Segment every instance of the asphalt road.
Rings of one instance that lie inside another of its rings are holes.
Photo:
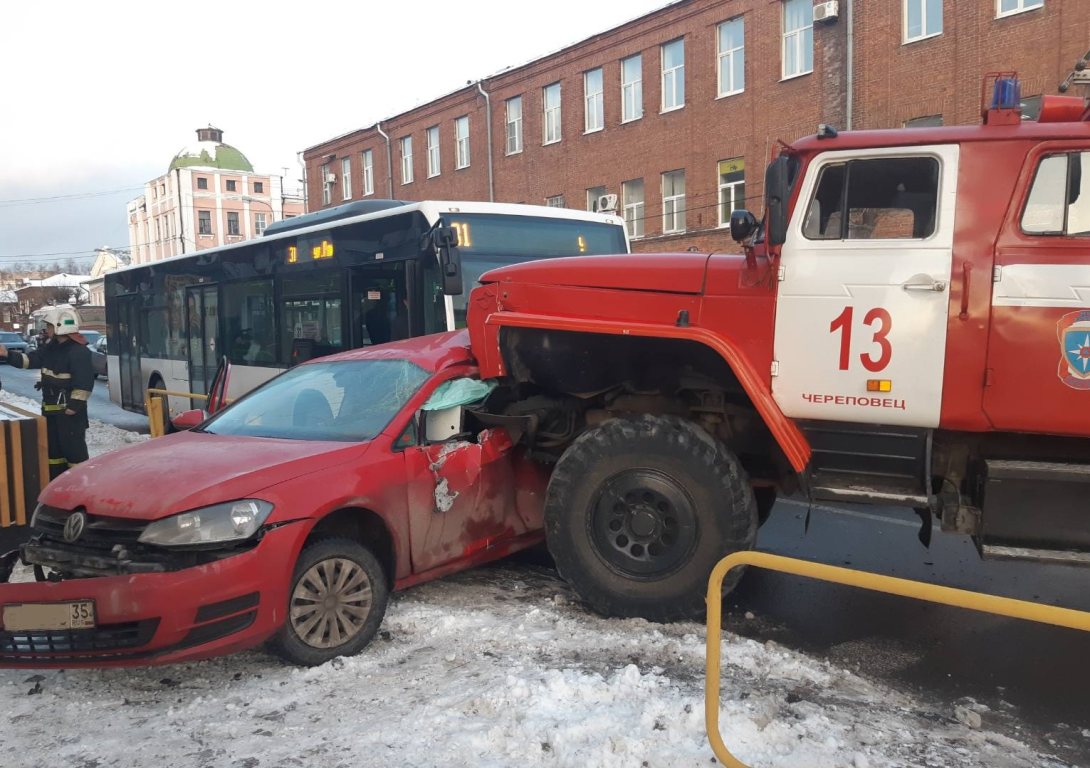
[[[88,404],[88,413],[90,417],[121,428],[144,433],[148,432],[147,418],[142,414],[128,412],[116,405],[110,400],[107,382],[102,379],[97,379]],[[5,391],[40,402],[40,393],[34,389],[33,384],[39,379],[39,371],[18,369],[7,365],[0,365],[0,400]]]
[[[1090,766],[1090,670],[1090,637],[1077,631],[999,617],[750,568],[729,600],[728,629],[822,656],[835,663],[947,703],[952,717],[955,704],[966,696],[990,708],[983,715],[984,726],[1028,742],[1080,766]],[[1090,611],[1089,571],[1077,567],[980,560],[970,538],[935,531],[929,550],[918,541],[919,520],[912,511],[887,508],[818,506],[811,508],[809,530],[805,529],[806,504],[790,500],[778,503],[759,535],[758,549],[788,556],[955,587]]]

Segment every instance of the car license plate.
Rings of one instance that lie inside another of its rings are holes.
[[[2,624],[6,631],[63,630],[70,629],[86,629],[95,627],[95,607],[93,601],[77,601],[75,602],[39,604],[26,604],[8,605],[3,608]]]

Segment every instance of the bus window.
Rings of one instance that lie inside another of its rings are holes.
[[[270,365],[276,363],[276,352],[273,303],[273,280],[265,279],[225,284],[222,288],[222,313],[225,326],[225,338],[229,343],[225,352],[234,365]]]
[[[342,350],[344,346],[341,323],[341,275],[339,270],[325,269],[306,275],[298,275],[290,282],[282,282],[282,298],[280,320],[281,326],[283,359],[290,365],[315,357],[326,355]]]

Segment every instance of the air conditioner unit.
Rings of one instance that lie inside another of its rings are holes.
[[[597,200],[597,210],[600,212],[605,212],[609,213],[616,212],[617,208],[618,198],[617,194],[605,194],[599,196]]]
[[[325,183],[329,184],[333,184],[337,182],[337,177],[335,173],[330,172],[326,174],[325,179]]]
[[[813,22],[831,22],[836,20],[838,16],[839,6],[838,0],[831,0],[815,4],[813,8]]]

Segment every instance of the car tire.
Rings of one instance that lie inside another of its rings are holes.
[[[560,573],[592,609],[605,616],[638,617],[659,622],[693,618],[704,613],[707,581],[717,561],[731,552],[751,548],[756,538],[758,513],[753,491],[739,461],[724,445],[694,424],[676,417],[646,415],[639,417],[613,419],[585,432],[566,450],[555,467],[546,493],[545,520],[547,541]],[[734,569],[724,581],[724,594],[738,582],[742,569]]]
[[[294,569],[289,588],[284,624],[270,642],[270,649],[285,660],[301,666],[317,666],[340,656],[352,656],[363,650],[374,637],[385,614],[389,596],[386,575],[378,560],[367,548],[356,542],[345,538],[328,538],[312,543],[302,551]]]

